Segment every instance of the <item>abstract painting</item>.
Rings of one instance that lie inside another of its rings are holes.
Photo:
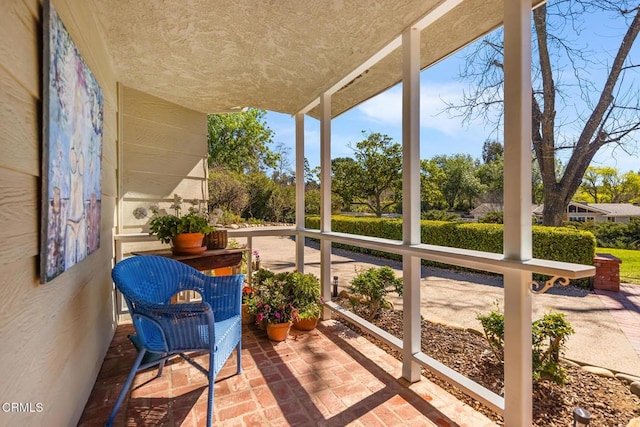
[[[49,0],[44,0],[43,5],[44,56],[43,61],[43,118],[42,197],[40,264],[41,284],[50,281],[79,262],[98,249],[100,243],[101,182],[101,166],[103,123],[103,97],[101,89]]]

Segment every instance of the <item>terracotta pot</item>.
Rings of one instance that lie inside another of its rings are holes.
[[[286,340],[287,336],[291,327],[291,322],[284,323],[268,323],[266,328],[267,332],[268,338],[273,341],[278,341],[278,342]]]
[[[255,322],[255,315],[249,312],[249,305],[247,304],[242,304],[242,324],[250,324]]]
[[[182,233],[175,236],[172,240],[172,252],[175,254],[199,254],[204,252],[207,248],[202,245],[204,237],[204,233]]]
[[[204,243],[208,249],[223,249],[227,247],[228,241],[228,235],[226,229],[221,229],[223,230],[218,230],[208,233],[205,237]]]
[[[311,318],[305,319],[300,318],[294,321],[293,323],[293,327],[298,330],[303,331],[310,331],[316,328],[319,319],[320,318],[316,317],[315,318]]]

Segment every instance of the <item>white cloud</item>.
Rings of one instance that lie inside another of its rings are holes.
[[[431,129],[450,136],[455,136],[461,133],[468,134],[470,130],[474,133],[487,133],[483,122],[473,122],[468,125],[463,125],[461,117],[451,117],[445,110],[447,103],[456,104],[460,103],[463,91],[463,84],[452,82],[441,84],[421,84],[420,93],[420,103],[421,107],[420,116],[421,127],[427,130]],[[365,119],[383,125],[401,127],[402,123],[402,87],[398,85],[386,91],[358,106],[357,110],[364,115]]]
[[[356,107],[366,118],[374,122],[386,125],[401,126],[402,120],[402,96],[401,87],[397,86],[384,92]]]

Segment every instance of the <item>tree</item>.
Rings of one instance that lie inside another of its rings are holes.
[[[485,189],[478,178],[475,174],[476,165],[473,158],[469,155],[457,154],[450,156],[442,155],[433,157],[434,162],[442,171],[446,178],[440,182],[440,190],[447,204],[448,209],[467,209],[473,206],[475,200]]]
[[[276,159],[272,173],[272,178],[278,185],[295,185],[295,177],[291,168],[290,151],[290,147],[286,147],[284,143],[281,142],[276,145]]]
[[[482,155],[482,159],[485,164],[493,162],[503,158],[504,154],[504,150],[503,146],[500,142],[487,139],[483,144]]]
[[[266,111],[251,108],[247,112],[222,114],[212,114],[208,116],[208,166],[221,165],[234,172],[249,173],[266,170],[266,168],[274,168],[278,166],[279,155],[271,151],[268,145],[272,143],[273,132],[267,125],[265,120]]]
[[[360,191],[359,184],[355,178],[359,172],[359,167],[354,159],[345,157],[334,158],[331,163],[332,169],[332,179],[331,184],[332,190],[332,194],[336,194],[341,200],[341,204],[340,208],[343,210],[350,210],[350,207],[354,199]]]
[[[320,169],[319,166],[312,168],[310,167],[308,159],[305,156],[304,161],[304,171],[305,189],[309,190],[312,189],[319,189],[320,185],[319,184],[319,173]]]
[[[396,204],[395,191],[400,184],[402,160],[400,144],[394,142],[392,138],[387,135],[376,133],[363,133],[367,138],[356,143],[354,150],[354,159],[342,158],[332,160],[332,192],[340,195],[344,203],[364,205],[379,217],[392,206]]]
[[[270,219],[270,199],[276,187],[275,183],[263,172],[253,172],[246,176],[246,182],[248,194],[248,202],[247,206],[243,212],[242,217],[249,218]]]
[[[576,200],[592,203],[632,203],[637,200],[640,195],[640,175],[630,172],[620,175],[618,170],[612,167],[592,167],[590,166],[585,174],[580,188],[581,192],[576,198]]]
[[[420,162],[421,196],[421,212],[427,212],[433,210],[441,210],[447,208],[447,203],[441,191],[442,183],[447,179],[443,171],[433,159],[422,159]]]
[[[248,203],[248,191],[242,174],[231,171],[221,166],[215,166],[209,169],[208,183],[209,193],[209,206],[210,210],[217,208],[240,215],[246,207]]]
[[[544,188],[543,224],[560,226],[568,205],[582,181],[584,174],[596,153],[605,146],[613,146],[625,150],[625,144],[632,142],[634,133],[640,129],[640,100],[637,77],[624,75],[638,70],[638,66],[630,61],[629,54],[640,30],[640,6],[633,0],[554,0],[533,10],[534,38],[534,65],[532,87],[532,141],[533,151],[538,162]],[[482,117],[499,125],[501,120],[503,77],[503,44],[500,32],[487,37],[468,54],[466,67],[461,75],[472,82],[471,90],[465,94],[461,105],[449,105],[448,109],[461,111],[467,120]],[[585,17],[592,12],[598,12],[601,21],[607,14],[616,17],[619,23],[625,22],[626,28],[613,58],[605,58],[588,50],[580,37]],[[556,172],[557,156],[560,149],[570,154],[561,175]],[[606,75],[603,87],[595,89],[593,74],[598,67],[604,69]],[[581,110],[575,100],[581,96],[585,107]],[[572,41],[567,35],[572,30],[576,32]]]
[[[271,194],[268,201],[269,213],[270,214],[268,219],[278,222],[284,222],[291,223],[295,222],[295,187],[292,185],[276,185]]]
[[[624,200],[629,203],[640,203],[640,173],[628,172],[623,177],[621,192]]]
[[[476,175],[480,181],[484,188],[484,193],[482,196],[482,201],[489,203],[497,203],[502,204],[504,191],[504,161],[501,154],[497,154],[494,156],[487,156],[488,162],[485,160],[484,164],[480,165],[476,171]],[[485,158],[485,154],[483,149],[482,157]],[[503,146],[498,143],[501,148]]]

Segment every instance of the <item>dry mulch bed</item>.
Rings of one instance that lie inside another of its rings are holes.
[[[589,411],[592,418],[590,426],[625,427],[633,417],[640,417],[640,399],[631,392],[628,385],[621,380],[601,377],[587,372],[568,362],[561,362],[568,375],[568,380],[563,386],[547,381],[533,382],[533,406],[534,426],[545,427],[564,427],[572,425],[574,408],[578,406]],[[422,351],[426,354],[498,394],[503,394],[504,381],[502,364],[497,362],[484,338],[473,332],[422,320]],[[503,425],[502,417],[429,372],[423,369],[423,375],[475,409],[483,413],[498,424]],[[372,323],[397,337],[402,338],[402,310],[382,309],[380,315]],[[342,321],[347,325],[400,360],[401,354],[350,323]],[[347,300],[338,299],[334,301],[344,307],[350,306]]]

